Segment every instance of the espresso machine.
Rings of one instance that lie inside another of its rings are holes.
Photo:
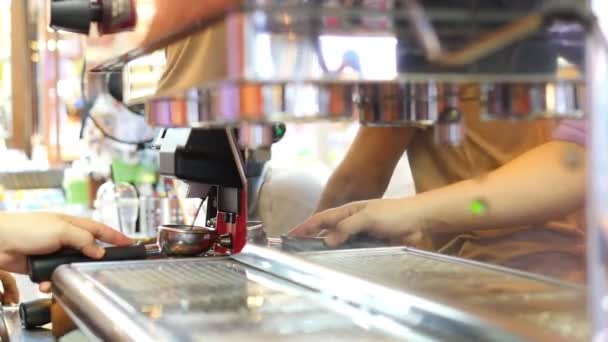
[[[496,1],[377,1],[247,1],[111,0],[85,1],[65,0],[53,2],[55,13],[82,13],[77,22],[52,20],[56,27],[89,34],[88,42],[89,84],[98,91],[107,74],[120,72],[131,60],[178,42],[192,45],[199,36],[212,43],[205,53],[216,59],[203,60],[211,75],[170,87],[141,98],[123,100],[144,103],[148,124],[164,129],[153,146],[160,151],[161,173],[186,181],[190,186],[189,196],[208,199],[207,224],[233,236],[235,242],[227,257],[74,264],[60,267],[53,275],[54,296],[78,327],[93,337],[116,341],[247,339],[357,340],[558,341],[585,340],[601,331],[603,319],[595,313],[593,330],[586,316],[584,287],[513,270],[402,247],[395,247],[289,254],[273,248],[246,243],[247,208],[255,192],[247,162],[270,159],[267,148],[281,136],[277,123],[360,120],[361,124],[381,127],[414,126],[433,130],[438,143],[457,145],[467,131],[459,108],[464,101],[478,101],[486,120],[531,120],[549,118],[583,118],[585,98],[592,98],[588,115],[603,124],[599,111],[607,106],[595,97],[605,81],[593,75],[585,88],[583,60],[607,57],[600,1]],[[379,40],[386,45],[380,53],[391,56],[389,67],[377,68],[359,52]],[[341,58],[330,58],[326,46],[338,43],[345,47]],[[592,277],[592,296],[600,296],[602,282]],[[599,165],[591,170],[592,182],[606,182],[599,179]],[[590,248],[591,268],[597,266],[596,249]],[[597,194],[593,213],[603,213]],[[472,95],[468,90],[473,82],[480,90]],[[605,143],[597,140],[591,150]]]
[[[239,253],[247,242],[248,220],[248,207],[255,205],[263,179],[264,166],[270,157],[270,146],[282,138],[286,127],[282,124],[274,124],[263,127],[242,127],[238,129],[224,128],[182,129],[166,129],[161,132],[155,143],[160,155],[160,166],[159,171],[161,175],[180,179],[188,184],[188,197],[207,199],[206,226],[215,229],[222,235],[229,234],[232,238],[230,253]],[[215,253],[225,253],[224,247],[218,246]]]

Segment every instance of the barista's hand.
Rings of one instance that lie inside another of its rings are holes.
[[[19,292],[15,278],[8,272],[0,271],[0,281],[2,284],[3,290],[0,294],[0,299],[2,304],[5,305],[15,304],[19,303]]]
[[[0,214],[0,269],[18,273],[26,273],[26,256],[31,255],[36,255],[52,253],[64,247],[77,249],[89,257],[97,259],[103,257],[105,250],[96,244],[96,239],[113,245],[126,246],[132,243],[130,239],[116,230],[91,220],[58,214],[38,213],[30,213],[28,214]]]
[[[303,223],[291,230],[289,235],[298,236],[314,236],[326,229],[325,241],[328,246],[333,247],[340,245],[352,235],[362,232],[366,232],[378,238],[394,239],[399,238],[403,240],[418,241],[422,233],[424,220],[416,216],[414,210],[408,210],[407,199],[379,199],[366,201],[355,202],[336,208],[327,210],[316,214]]]

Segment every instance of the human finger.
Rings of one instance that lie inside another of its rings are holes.
[[[323,211],[314,215],[307,220],[290,231],[287,235],[298,236],[313,236],[317,234],[323,229],[330,230],[334,229],[339,222],[352,215],[360,209],[361,205],[357,203],[352,203],[343,206]]]
[[[52,289],[52,283],[50,282],[43,282],[38,285],[40,291],[44,293],[50,293]]]
[[[89,232],[83,229],[73,226],[70,224],[66,224],[66,226],[61,230],[59,238],[62,246],[74,248],[80,250],[85,255],[94,259],[98,259],[102,258],[106,250],[96,244],[95,237]]]
[[[101,223],[88,219],[65,215],[60,216],[63,221],[67,222],[73,226],[81,228],[89,232],[98,240],[111,244],[121,246],[127,246],[132,244],[132,240],[128,237],[114,229]]]
[[[19,303],[19,290],[15,278],[9,273],[4,271],[0,271],[0,281],[3,287],[3,293],[2,304],[15,304]]]
[[[325,242],[328,246],[333,247],[339,246],[345,242],[349,237],[362,231],[369,227],[369,218],[364,213],[360,212],[348,217],[336,224],[335,229],[329,231],[325,238]]]

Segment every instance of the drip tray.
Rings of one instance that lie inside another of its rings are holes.
[[[465,310],[473,308],[495,313],[519,324],[531,325],[540,330],[549,331],[568,340],[579,340],[584,341],[589,339],[590,326],[586,318],[586,301],[585,292],[582,287],[524,273],[448,257],[402,248],[384,248],[382,249],[370,249],[303,253],[299,255],[316,264],[391,288],[410,293],[458,308]]]
[[[345,341],[389,341],[397,338],[367,324],[363,326],[355,324],[357,320],[346,311],[336,309],[336,303],[325,302],[308,290],[258,272],[230,259],[189,259],[87,264],[75,264],[58,270],[54,279],[58,298],[80,327],[105,340],[169,340],[192,341],[234,340]]]

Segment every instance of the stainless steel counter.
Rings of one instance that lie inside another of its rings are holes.
[[[441,339],[487,341],[507,340],[562,341],[588,340],[590,328],[586,315],[585,291],[583,287],[561,282],[527,273],[401,247],[317,252],[299,254],[297,258],[259,247],[249,246],[235,258],[249,265],[329,294],[347,302],[356,303],[359,307],[383,313],[416,331],[425,331]]]
[[[570,341],[587,339],[589,329],[584,314],[584,292],[582,288],[530,275],[401,248],[388,248],[307,253],[296,256],[265,248],[248,245],[242,253],[231,258],[201,258],[69,265],[61,268],[54,275],[56,297],[83,331],[92,337],[116,341],[185,341],[243,339],[250,340],[284,340],[381,341],[404,340],[497,341]]]
[[[279,340],[386,341],[399,340],[393,334],[412,336],[416,335],[385,318],[364,315],[352,308],[315,295],[312,291],[261,272],[229,259],[195,259],[126,262],[97,264],[78,264],[60,269],[55,273],[56,298],[81,327],[92,336],[105,340],[120,341],[150,341],[249,340]]]
[[[383,248],[360,251],[345,251],[309,253],[304,255],[305,258],[321,265],[393,288],[417,294],[468,311],[474,310],[485,316],[500,315],[496,319],[509,320],[516,324],[528,325],[533,329],[554,333],[567,340],[589,340],[590,325],[586,318],[586,301],[584,287],[565,283],[526,273],[438,255],[405,248]]]

